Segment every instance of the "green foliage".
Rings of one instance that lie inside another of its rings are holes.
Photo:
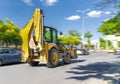
[[[120,3],[119,4],[118,2],[117,7],[120,8]]]
[[[88,42],[88,48],[91,48],[91,40],[90,39],[86,42]]]
[[[76,36],[80,37],[80,33],[78,31],[74,30],[69,30],[68,32],[70,36]]]
[[[114,47],[111,41],[109,40],[107,40],[108,44],[108,48],[111,49],[115,48]]]
[[[100,45],[101,48],[106,48],[106,40],[102,38],[99,39]]]
[[[91,48],[91,42],[90,38],[93,36],[90,32],[86,32],[84,36],[86,38],[87,38],[88,47]]]
[[[120,49],[120,41],[118,41],[117,44]]]
[[[102,38],[99,39],[100,43],[100,47],[102,48],[106,48],[113,49],[114,47],[111,41],[110,40],[106,40]]]
[[[100,32],[104,35],[111,35],[116,34],[120,34],[120,14],[118,14],[118,15],[114,17],[109,20],[108,20],[101,25],[98,29],[98,32]]]
[[[61,39],[61,43],[65,44],[63,45],[68,45],[73,44],[78,45],[80,42],[78,37],[76,36],[59,36],[59,39]]]
[[[93,36],[90,32],[86,32],[84,36],[84,37],[89,39]]]
[[[69,30],[68,33],[70,35],[64,36],[60,36],[57,38],[61,39],[61,43],[65,44],[63,45],[68,45],[72,44],[77,45],[80,43],[80,38],[81,40],[80,35],[80,33],[78,31],[74,30]]]
[[[1,20],[0,21],[0,42],[1,44],[5,44],[7,48],[9,44],[10,45],[14,45],[12,44],[16,45],[16,46],[21,44],[22,42],[22,41],[21,37],[19,33],[20,33],[20,29],[15,25],[8,19],[5,19],[6,23],[2,23],[4,22]]]

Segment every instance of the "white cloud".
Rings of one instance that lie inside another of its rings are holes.
[[[74,21],[75,20],[79,20],[80,18],[80,16],[78,15],[75,15],[65,18],[67,20]]]
[[[58,0],[39,0],[42,2],[46,2],[46,5],[51,6],[58,2]]]
[[[104,13],[107,15],[112,14],[110,13],[112,12],[108,11]]]
[[[89,13],[86,14],[90,17],[100,17],[101,16],[103,12],[102,11],[98,11],[92,10],[94,11],[90,11]]]
[[[23,2],[30,6],[33,6],[34,4],[33,5],[32,0],[22,0]]]

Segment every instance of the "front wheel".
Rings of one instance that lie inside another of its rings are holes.
[[[64,57],[63,60],[64,64],[70,64],[71,60],[71,58],[70,54],[66,54],[68,55]]]
[[[52,68],[57,66],[58,64],[59,59],[58,55],[58,51],[55,49],[51,49],[49,53],[48,60],[47,67]]]

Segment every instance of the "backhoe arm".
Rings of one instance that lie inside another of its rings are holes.
[[[40,51],[41,49],[42,51],[43,41],[43,16],[44,18],[42,11],[40,9],[36,8],[35,10],[32,18],[27,24],[21,31],[20,33],[21,33],[22,38],[23,42],[22,47],[22,61],[24,62],[28,61],[31,56],[32,58],[32,49],[35,49]]]

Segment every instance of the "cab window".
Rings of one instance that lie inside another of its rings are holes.
[[[57,43],[57,34],[56,30],[53,30],[52,33],[53,43]]]
[[[51,42],[51,32],[50,28],[45,28],[45,32],[44,37],[45,35],[45,41]]]

